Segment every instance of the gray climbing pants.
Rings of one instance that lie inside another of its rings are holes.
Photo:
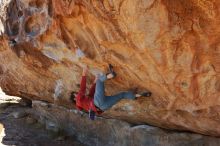
[[[94,104],[102,110],[104,111],[110,108],[114,105],[119,101],[122,99],[126,98],[127,99],[135,99],[135,94],[134,96],[133,92],[129,91],[125,92],[121,92],[115,95],[109,96],[105,96],[105,89],[104,82],[105,82],[107,78],[106,75],[101,75],[103,76],[100,76],[98,80],[96,82],[96,87],[94,97]]]

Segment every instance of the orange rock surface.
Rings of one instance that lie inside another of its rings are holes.
[[[7,94],[20,96],[26,98],[57,103],[64,106],[73,107],[69,100],[70,92],[78,89],[82,68],[86,63],[90,68],[90,73],[88,77],[89,85],[92,81],[93,75],[106,70],[108,63],[113,64],[118,75],[116,79],[106,82],[106,94],[108,95],[138,87],[139,91],[148,90],[152,91],[153,96],[149,98],[142,98],[134,101],[124,100],[117,104],[103,115],[124,120],[135,123],[146,123],[170,129],[188,130],[208,135],[220,136],[220,55],[220,1],[213,0],[116,0],[18,0],[3,0],[0,12],[0,30],[5,34],[1,34],[0,47],[0,85]],[[17,43],[7,42],[14,39]]]

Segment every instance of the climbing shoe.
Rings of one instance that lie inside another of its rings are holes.
[[[144,92],[139,95],[146,97],[149,97],[153,94],[150,92]]]
[[[110,63],[109,66],[109,71],[106,75],[108,79],[115,78],[117,74],[114,72],[113,67]]]
[[[17,43],[15,39],[13,39],[9,41],[9,45],[11,46],[15,46]]]
[[[142,92],[144,93],[139,93],[135,94],[135,97],[138,98],[143,96],[146,97],[150,97],[152,93],[150,92]]]

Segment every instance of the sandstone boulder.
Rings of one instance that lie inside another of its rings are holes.
[[[33,100],[42,100],[72,108],[74,107],[69,98],[71,91],[78,90],[82,68],[86,63],[90,68],[90,74],[88,78],[88,83],[92,83],[93,75],[100,72],[104,72],[109,62],[113,64],[118,74],[117,79],[106,82],[106,94],[110,95],[123,90],[138,87],[140,91],[147,90],[152,91],[153,96],[149,98],[143,98],[135,101],[123,100],[102,116],[122,119],[136,124],[145,123],[171,129],[188,130],[209,135],[220,136],[220,66],[220,39],[220,30],[219,26],[220,20],[220,2],[211,0],[139,0],[90,0],[73,0],[69,1],[61,0],[2,0],[0,7],[0,63],[0,85],[7,94],[14,95]]]

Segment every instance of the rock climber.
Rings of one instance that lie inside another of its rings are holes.
[[[101,75],[96,76],[96,77],[91,87],[88,95],[86,95],[86,75],[88,71],[88,67],[85,67],[83,70],[79,92],[72,92],[71,94],[71,98],[76,104],[77,109],[81,111],[84,110],[89,113],[89,115],[90,119],[94,120],[95,116],[95,113],[100,114],[110,108],[114,105],[119,101],[126,98],[129,99],[135,99],[142,96],[148,97],[151,96],[151,92],[147,91],[142,93],[135,93],[131,91],[121,92],[115,95],[110,96],[106,96],[105,93],[105,88],[104,83],[105,81],[116,77],[116,74],[114,70],[113,71],[113,67],[110,63],[109,67],[109,71],[107,74]]]

